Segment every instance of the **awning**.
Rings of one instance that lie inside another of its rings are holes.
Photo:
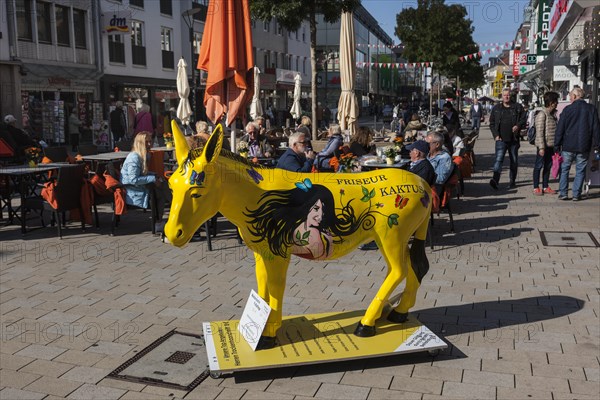
[[[95,66],[87,67],[69,67],[45,64],[39,64],[23,63],[23,69],[26,74],[30,74],[35,77],[58,78],[69,80],[95,80],[102,76],[101,72],[96,70]]]

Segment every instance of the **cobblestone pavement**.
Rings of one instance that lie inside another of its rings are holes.
[[[239,318],[250,289],[255,287],[252,256],[235,239],[232,228],[223,220],[211,253],[202,240],[180,249],[165,244],[146,230],[146,215],[138,211],[126,216],[117,236],[109,236],[109,216],[103,215],[101,228],[82,232],[73,224],[60,241],[52,228],[40,229],[22,237],[17,226],[0,227],[0,305],[1,321],[0,364],[0,399],[100,398],[105,399],[295,399],[318,398],[347,399],[487,399],[596,399],[600,389],[599,348],[599,248],[586,247],[547,247],[542,244],[539,231],[586,231],[600,238],[600,190],[592,188],[591,197],[578,203],[557,201],[556,196],[533,197],[531,183],[534,148],[523,141],[517,189],[508,190],[506,170],[497,193],[488,186],[494,145],[487,128],[483,128],[477,146],[477,172],[466,183],[464,196],[454,202],[456,234],[450,234],[447,216],[436,218],[433,233],[436,248],[427,252],[432,266],[419,293],[414,311],[420,320],[448,342],[449,348],[436,358],[420,354],[240,374],[207,380],[190,393],[104,378],[112,370],[171,329],[200,334],[202,321]],[[368,305],[386,271],[380,252],[358,250],[337,261],[307,263],[295,257],[290,266],[284,311],[285,315],[363,309]]]

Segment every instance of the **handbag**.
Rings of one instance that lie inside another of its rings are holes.
[[[563,159],[563,157],[558,153],[554,153],[552,157],[552,160],[551,175],[553,179],[557,179],[560,174],[560,169]]]

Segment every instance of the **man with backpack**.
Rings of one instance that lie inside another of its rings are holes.
[[[546,92],[543,97],[544,104],[544,108],[535,111],[534,122],[530,127],[528,131],[528,141],[536,146],[536,158],[533,173],[533,194],[539,196],[546,194],[556,194],[557,192],[549,187],[549,180],[552,163],[552,157],[554,154],[554,141],[556,129],[556,114],[559,96],[557,92]],[[540,179],[540,173],[543,168],[542,181],[542,188],[539,187]]]

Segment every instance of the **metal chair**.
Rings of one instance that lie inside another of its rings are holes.
[[[49,159],[54,162],[64,162],[68,160],[69,155],[66,147],[48,147],[44,148],[44,155]]]
[[[39,210],[43,228],[45,225],[43,215],[44,210],[52,212],[52,224],[56,222],[58,231],[58,235],[62,240],[62,226],[66,225],[65,212],[76,209],[79,210],[81,218],[81,227],[85,232],[85,224],[83,216],[83,210],[81,202],[81,193],[85,170],[85,165],[80,164],[78,165],[66,165],[60,168],[55,179],[55,184],[54,193],[56,201],[56,208],[40,196],[25,198],[25,208],[32,210]],[[62,220],[60,217],[62,213]]]
[[[98,154],[98,148],[97,146],[92,144],[93,145],[79,145],[78,148],[78,154],[82,155],[83,156],[90,155],[94,155]]]

